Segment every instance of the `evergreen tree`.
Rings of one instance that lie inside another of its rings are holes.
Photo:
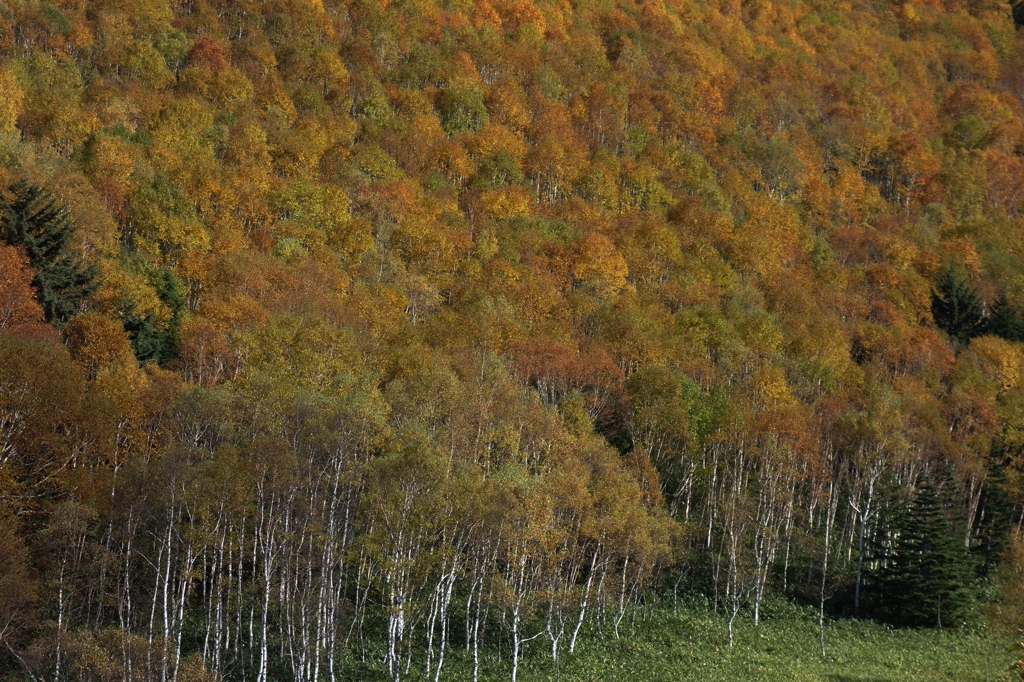
[[[964,616],[968,603],[967,581],[969,556],[959,536],[947,521],[941,499],[927,475],[921,481],[916,494],[902,522],[895,552],[889,567],[886,583],[886,601],[890,616],[898,624],[914,626],[941,626],[954,624]]]
[[[866,612],[878,617],[882,617],[894,609],[890,587],[892,577],[891,568],[896,555],[896,549],[901,530],[906,524],[910,498],[909,491],[890,476],[883,480],[879,487],[877,521],[867,543],[867,564],[864,576],[862,604]]]
[[[137,359],[140,363],[151,362],[162,364],[168,362],[176,356],[181,320],[186,304],[186,297],[181,283],[170,270],[165,269],[156,278],[154,284],[158,298],[171,310],[171,318],[165,323],[148,315],[140,315],[137,311],[137,304],[133,301],[126,301],[121,307],[119,314]]]
[[[978,519],[975,530],[978,543],[973,550],[978,560],[978,572],[980,577],[986,577],[999,563],[1006,548],[1011,530],[1013,526],[1014,506],[1008,492],[1009,484],[1004,465],[1005,450],[995,449],[990,459],[985,489],[978,512]]]
[[[958,267],[950,264],[941,271],[936,282],[936,286],[931,295],[933,316],[937,326],[949,334],[959,346],[966,345],[970,339],[984,333],[986,324],[984,303],[966,274]]]
[[[60,205],[53,196],[38,186],[21,179],[8,187],[12,198],[0,197],[0,237],[9,244],[23,246],[28,256],[30,265],[36,272],[33,282],[37,297],[48,321],[60,324],[72,317],[99,286],[98,269],[95,264],[86,265],[69,250],[73,229],[66,207]]]
[[[1024,341],[1024,318],[1018,309],[1010,304],[1005,292],[1003,292],[993,305],[987,324],[987,332],[1011,341]]]

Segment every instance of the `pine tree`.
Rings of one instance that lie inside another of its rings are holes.
[[[987,332],[1011,341],[1024,341],[1024,318],[1019,310],[1010,303],[1004,291],[993,305],[987,324]]]
[[[868,540],[866,568],[864,576],[863,593],[863,605],[866,612],[881,618],[894,609],[893,600],[896,596],[891,589],[892,575],[892,568],[901,531],[906,525],[910,496],[906,488],[890,477],[883,481],[879,487],[876,524]]]
[[[0,196],[0,237],[9,244],[23,247],[28,255],[30,265],[37,273],[32,282],[37,294],[37,298],[48,320],[60,324],[72,317],[99,286],[98,269],[95,264],[86,265],[69,250],[73,227],[67,210],[50,194],[37,186],[22,179],[8,186],[12,199]]]
[[[1010,532],[1013,527],[1014,507],[1008,491],[1009,483],[1004,464],[1005,451],[1001,449],[994,449],[989,464],[985,488],[978,514],[978,521],[975,532],[979,543],[973,550],[978,560],[978,574],[983,578],[990,574],[999,563],[1008,543]]]
[[[966,274],[958,267],[949,265],[941,271],[936,282],[936,288],[931,294],[933,316],[937,326],[948,333],[951,338],[960,346],[966,345],[970,339],[984,333],[986,320],[984,303]]]
[[[135,301],[124,301],[119,312],[123,325],[128,334],[134,352],[139,363],[152,362],[164,364],[176,357],[181,322],[186,303],[186,297],[181,283],[170,270],[164,270],[158,275],[153,283],[158,297],[171,311],[170,319],[165,322],[160,321],[149,315],[139,315]]]
[[[939,626],[954,624],[964,616],[968,602],[967,583],[969,556],[958,534],[952,529],[945,516],[942,501],[927,475],[921,481],[916,494],[905,516],[886,580],[886,600],[891,618],[899,624],[914,626]]]

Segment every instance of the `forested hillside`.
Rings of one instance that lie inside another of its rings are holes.
[[[584,638],[610,640],[658,596],[703,595],[730,619],[759,622],[767,593],[814,605],[825,615],[870,617],[900,625],[949,628],[984,616],[1007,628],[1024,626],[1024,110],[1024,9],[996,0],[237,0],[0,0],[0,675],[11,680],[350,680],[355,663],[396,681],[410,675],[444,680],[446,653],[497,654],[514,682],[525,647],[566,658]]]

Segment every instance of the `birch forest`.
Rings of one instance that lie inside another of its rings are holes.
[[[1024,5],[982,0],[0,0],[0,679],[12,682],[242,682],[453,679],[451,658],[468,661],[475,682],[487,660],[516,682],[526,651],[569,660],[581,641],[611,641],[655,609],[699,598],[727,619],[729,648],[737,621],[759,623],[773,598],[814,606],[824,655],[826,619],[863,617],[898,626],[954,629],[979,616],[1024,628],[1024,30]]]

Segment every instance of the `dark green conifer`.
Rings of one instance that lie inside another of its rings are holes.
[[[916,494],[902,522],[898,542],[888,570],[886,602],[892,619],[900,625],[941,627],[955,624],[963,619],[969,602],[968,583],[969,556],[960,535],[947,520],[941,498],[927,475],[921,480]]]
[[[937,326],[946,332],[960,346],[966,345],[970,339],[984,333],[986,320],[984,303],[962,268],[949,264],[940,272],[931,296],[933,318]]]
[[[9,186],[10,198],[0,196],[0,237],[9,244],[22,246],[26,251],[30,265],[36,272],[33,283],[40,304],[48,321],[61,324],[77,313],[99,285],[97,265],[87,265],[69,250],[73,228],[68,212],[52,195],[41,188],[24,180],[19,180]]]
[[[1004,291],[992,306],[991,313],[988,320],[986,332],[1011,341],[1024,341],[1024,318],[1019,310],[1010,303]]]
[[[984,492],[979,507],[975,532],[978,544],[973,549],[978,561],[978,575],[983,578],[990,574],[999,563],[1006,548],[1013,523],[1015,508],[1008,492],[1009,483],[1004,465],[1005,449],[995,448],[990,459]]]
[[[876,525],[867,542],[867,560],[863,579],[862,604],[865,613],[881,618],[894,609],[892,602],[894,596],[891,589],[892,569],[901,530],[905,526],[907,513],[911,496],[909,491],[891,476],[880,481],[877,497],[877,508]]]
[[[121,307],[119,313],[137,359],[140,363],[151,362],[163,364],[173,359],[177,352],[181,320],[186,304],[186,298],[182,284],[170,270],[165,269],[158,274],[153,282],[158,297],[171,310],[171,318],[165,322],[155,319],[149,315],[140,315],[137,310],[137,304],[133,301],[126,301]]]

